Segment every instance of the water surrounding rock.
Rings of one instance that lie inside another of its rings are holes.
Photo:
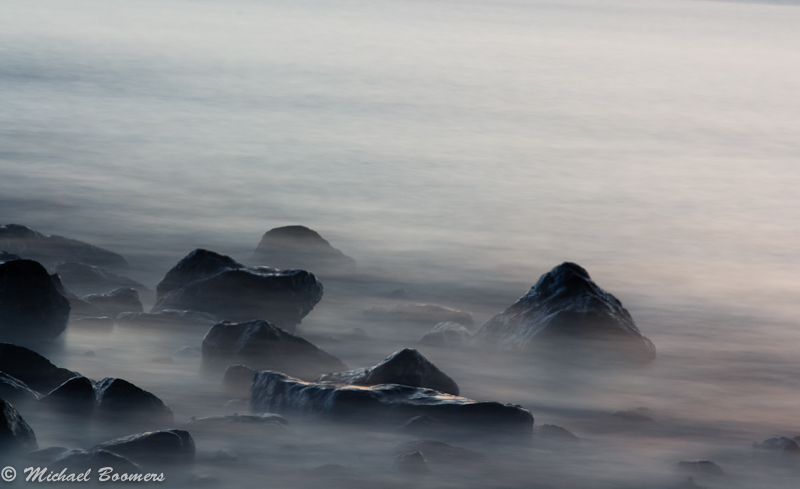
[[[426,334],[420,339],[419,344],[430,346],[451,347],[459,347],[467,345],[472,339],[472,335],[468,329],[461,324],[453,322],[442,322],[434,326],[430,332]]]
[[[656,354],[654,345],[641,334],[629,313],[618,299],[595,284],[584,269],[573,263],[563,263],[542,276],[529,292],[506,310],[487,321],[476,333],[474,339],[478,343],[512,349],[539,348],[538,352],[558,355],[593,357],[615,360],[645,362],[653,360]]]
[[[40,394],[32,390],[23,382],[4,372],[0,372],[0,397],[14,403],[23,403],[29,401],[35,401],[40,398]]]
[[[169,328],[192,327],[201,328],[204,330],[222,321],[214,315],[196,311],[167,309],[161,311],[152,313],[138,312],[125,312],[116,316],[115,323],[121,326],[129,326],[158,328],[165,327]]]
[[[435,390],[455,396],[459,396],[459,388],[455,381],[440,370],[417,350],[407,348],[394,353],[378,364],[372,367],[362,368],[342,372],[325,374],[318,378],[316,382],[327,382],[342,385],[355,385],[372,386],[382,384],[398,384]]]
[[[13,406],[6,400],[0,398],[0,453],[9,452],[24,452],[38,449],[35,435],[33,431]]]
[[[330,273],[346,273],[354,271],[356,267],[356,261],[345,255],[339,250],[331,246],[329,242],[323,238],[316,232],[304,226],[295,225],[276,228],[270,230],[265,233],[250,260],[251,264],[282,268],[296,268],[309,270],[324,275]]]
[[[84,296],[82,300],[102,310],[104,314],[111,317],[115,317],[119,314],[124,312],[143,313],[143,307],[138,293],[135,289],[128,287],[122,287],[103,294],[93,294]]]
[[[480,402],[431,390],[394,384],[368,387],[354,386],[337,386],[326,383],[311,383],[292,378],[282,373],[269,371],[261,371],[256,374],[251,391],[251,408],[253,412],[294,413],[319,416],[360,423],[395,423],[414,416],[425,415],[435,418],[449,425],[457,425],[465,429],[482,430],[531,435],[534,416],[520,406],[495,402]]]
[[[106,416],[114,418],[135,416],[162,421],[171,421],[173,417],[172,411],[155,395],[138,387],[133,384],[122,379],[106,378],[95,384],[95,393],[97,401],[97,411]]]
[[[75,261],[114,269],[129,269],[128,263],[121,255],[84,242],[56,235],[45,235],[26,226],[14,224],[8,224],[0,226],[0,249],[16,254],[24,258],[35,260],[49,267],[59,262]]]
[[[45,268],[40,264],[31,260],[13,260],[0,263],[0,340],[14,340],[19,338],[39,340],[55,338],[65,330],[71,309],[69,301],[58,292]]]
[[[110,440],[92,448],[91,451],[104,450],[123,456],[137,463],[144,465],[150,464],[159,465],[182,465],[194,463],[196,449],[194,441],[190,434],[184,430],[171,429],[137,434]]]
[[[27,348],[7,343],[0,343],[0,371],[20,380],[32,389],[40,393],[46,393],[51,391],[68,380],[81,374],[55,366],[46,358]]]
[[[396,321],[413,322],[427,324],[432,326],[444,322],[453,322],[467,326],[474,325],[474,319],[470,313],[449,308],[434,304],[413,304],[400,304],[392,306],[376,306],[369,308],[364,311],[365,316],[372,319],[386,321]]]
[[[87,415],[93,412],[96,402],[96,397],[94,387],[90,379],[82,376],[78,376],[71,379],[54,389],[40,400],[43,403],[63,410],[72,414],[83,415]]]
[[[317,347],[303,338],[292,334],[264,320],[257,320],[240,323],[225,322],[214,325],[205,336],[202,343],[202,352],[204,360],[213,363],[223,362],[229,364],[232,359],[259,369],[276,370],[303,378],[314,378],[323,373],[347,368],[339,359]]]
[[[577,442],[581,440],[568,430],[559,426],[550,424],[543,424],[535,429],[535,435],[537,438],[569,442]]]
[[[153,294],[150,289],[135,280],[115,274],[103,268],[77,262],[67,262],[56,265],[55,270],[68,289],[81,296],[91,294],[98,294],[119,288],[133,288],[144,297],[149,297]]]
[[[103,310],[84,301],[65,287],[59,275],[57,274],[51,274],[50,277],[53,284],[57,291],[69,301],[71,309],[70,312],[70,321],[87,317],[100,317],[104,315]]]
[[[223,385],[228,389],[232,391],[243,392],[249,392],[253,380],[256,373],[256,370],[245,365],[238,364],[228,366],[223,377]]]
[[[482,453],[456,446],[436,440],[421,440],[402,443],[395,447],[395,452],[399,454],[413,452],[420,452],[429,463],[455,465],[480,463],[486,460],[486,455]]]
[[[676,467],[678,471],[689,475],[702,476],[708,475],[713,476],[723,476],[725,474],[721,467],[712,461],[704,460],[702,461],[681,461],[677,463]]]
[[[168,272],[157,288],[157,301],[151,313],[171,309],[202,311],[230,321],[245,321],[255,319],[265,319],[285,329],[293,331],[297,324],[309,313],[322,297],[323,291],[322,285],[313,274],[303,270],[280,270],[263,267],[248,268],[234,261],[229,257],[205,250],[199,249],[189,254]]]

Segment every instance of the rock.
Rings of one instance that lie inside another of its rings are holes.
[[[51,274],[50,277],[53,284],[57,291],[69,301],[71,309],[70,312],[70,320],[80,319],[86,317],[100,317],[104,315],[103,311],[99,308],[88,303],[82,300],[63,285],[60,276],[57,274]]]
[[[77,376],[67,381],[53,390],[41,399],[42,403],[67,411],[71,414],[87,415],[92,413],[96,403],[96,399],[94,387],[90,379],[82,376]]]
[[[710,475],[711,476],[723,476],[725,474],[721,467],[712,461],[705,460],[703,461],[682,461],[678,462],[676,467],[678,471],[687,474],[698,476]]]
[[[441,431],[444,426],[444,424],[439,420],[426,415],[419,415],[417,416],[413,416],[400,426],[398,427],[398,431],[404,432],[418,436],[424,436]]]
[[[412,453],[400,454],[395,457],[394,464],[394,469],[403,473],[418,475],[431,473],[427,462],[422,453],[418,452],[414,452]]]
[[[143,471],[142,467],[123,456],[103,449],[96,449],[89,451],[72,449],[74,450],[65,450],[46,463],[49,469],[56,470],[67,468],[76,472],[83,472],[87,470],[91,470],[96,473],[100,469],[106,467],[111,467],[115,472],[122,473],[140,473]]]
[[[472,335],[468,329],[459,323],[449,322],[439,323],[428,333],[423,336],[419,343],[423,345],[446,347],[458,347],[468,345],[472,338]]]
[[[537,438],[568,442],[577,442],[581,440],[567,429],[551,424],[543,424],[535,429],[535,434]]]
[[[126,287],[124,288],[118,288],[104,294],[93,294],[84,296],[82,300],[101,309],[108,316],[115,317],[119,314],[124,312],[143,313],[143,308],[136,289]]]
[[[171,429],[132,435],[111,440],[94,447],[91,451],[100,450],[105,450],[125,457],[137,463],[144,465],[152,464],[159,465],[183,465],[193,463],[196,451],[195,444],[190,434],[183,430]]]
[[[395,452],[399,454],[414,452],[420,452],[429,463],[455,465],[480,463],[486,460],[485,454],[439,441],[433,440],[425,440],[402,443],[395,448]]]
[[[245,391],[249,392],[256,370],[245,365],[229,365],[226,370],[223,379],[223,385],[231,391]]]
[[[240,415],[241,414],[211,416],[199,418],[194,418],[187,424],[187,428],[193,430],[224,430],[229,431],[235,429],[243,430],[252,433],[253,430],[258,428],[265,429],[271,429],[286,430],[289,426],[289,422],[284,417],[277,414],[267,413],[262,414]]]
[[[529,292],[510,307],[487,321],[475,334],[475,342],[514,350],[539,348],[540,352],[567,355],[571,358],[597,357],[623,361],[648,362],[655,358],[655,346],[641,334],[629,313],[616,298],[596,285],[585,270],[576,264],[565,262],[542,276]]]
[[[38,449],[34,432],[12,405],[6,401],[0,398],[0,453],[13,452],[25,452]]]
[[[240,323],[223,322],[212,327],[202,340],[202,354],[205,361],[212,362],[237,360],[255,367],[281,371],[303,378],[314,378],[322,373],[347,368],[339,359],[320,349],[303,338],[294,335],[262,319]]]
[[[331,246],[329,242],[323,238],[316,232],[306,227],[296,225],[276,228],[272,229],[265,233],[250,260],[252,264],[283,268],[296,268],[310,270],[324,275],[330,273],[346,273],[353,272],[356,267],[356,261],[345,255],[339,250]]]
[[[36,340],[55,338],[65,330],[70,312],[70,302],[57,291],[51,280],[50,276],[41,264],[30,260],[14,260],[0,263],[0,340],[6,340],[23,338]]]
[[[20,256],[9,252],[4,251],[0,251],[0,262],[23,259]]]
[[[459,388],[455,381],[440,370],[417,350],[407,348],[394,353],[378,364],[372,367],[362,368],[336,373],[325,374],[318,378],[316,382],[327,382],[342,385],[355,385],[372,386],[382,384],[398,384],[435,390],[456,396],[459,396]]]
[[[83,317],[74,319],[70,322],[71,328],[77,328],[87,330],[110,332],[113,328],[114,324],[114,320],[107,316],[103,316],[99,317]]]
[[[129,268],[127,261],[119,254],[76,240],[55,235],[45,235],[26,226],[14,224],[0,225],[0,249],[13,253],[25,258],[35,260],[46,265],[51,266],[59,262],[80,262],[115,269],[125,269]]]
[[[260,371],[255,376],[251,391],[251,412],[297,413],[320,416],[344,421],[393,423],[418,415],[426,415],[436,418],[449,425],[457,425],[463,428],[481,429],[531,435],[533,420],[531,413],[519,406],[494,402],[479,402],[461,397],[448,395],[432,390],[393,384],[385,384],[371,387],[349,386],[337,386],[326,383],[307,383],[281,373],[269,371]]]
[[[234,321],[245,321],[255,319],[265,319],[291,332],[322,298],[323,290],[322,285],[314,275],[304,270],[280,270],[263,267],[247,268],[228,257],[206,250],[198,249],[189,254],[168,272],[157,288],[157,301],[151,313],[168,309],[193,310],[212,314],[224,319]]]
[[[155,313],[133,312],[125,312],[118,315],[115,320],[116,324],[123,326],[129,326],[159,328],[165,327],[170,328],[191,327],[202,328],[205,330],[222,321],[218,318],[210,314],[196,311],[167,309]]]
[[[122,379],[106,378],[95,384],[95,393],[97,400],[97,412],[110,417],[119,417],[140,416],[163,421],[171,421],[173,417],[172,411],[156,396]]]
[[[97,294],[120,288],[133,288],[144,297],[152,297],[152,291],[142,284],[132,279],[117,275],[103,268],[76,262],[67,262],[56,265],[55,270],[67,288],[79,295]]]
[[[788,454],[796,454],[800,453],[800,445],[795,441],[786,437],[774,437],[766,440],[757,446],[759,448],[767,450],[781,451]]]
[[[40,398],[40,394],[31,389],[23,382],[4,372],[0,372],[0,398],[2,398],[15,403],[23,403],[29,401],[35,401]]]
[[[44,357],[27,348],[7,343],[0,343],[0,371],[18,379],[37,392],[49,392],[73,377],[81,375],[66,369],[57,367]]]
[[[390,321],[401,321],[414,322],[428,324],[432,326],[443,322],[452,322],[468,326],[474,324],[474,319],[470,313],[449,308],[433,304],[400,304],[392,306],[374,306],[364,311],[365,316],[372,319]]]

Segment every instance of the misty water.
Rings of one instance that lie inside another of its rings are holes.
[[[457,382],[466,398],[517,403],[532,411],[536,423],[564,426],[582,439],[578,446],[515,440],[496,441],[464,437],[447,441],[488,454],[482,466],[432,466],[433,476],[411,479],[391,471],[395,445],[413,438],[393,432],[291,417],[292,432],[197,436],[196,474],[212,475],[227,487],[677,487],[687,479],[673,467],[680,460],[714,460],[729,475],[695,481],[706,488],[797,487],[800,461],[754,450],[751,443],[776,436],[800,436],[799,280],[800,97],[800,5],[796,2],[738,2],[677,0],[364,1],[6,1],[0,10],[0,224],[16,223],[95,244],[126,256],[132,267],[126,274],[153,289],[167,270],[194,248],[207,248],[245,262],[267,229],[290,224],[307,225],[359,263],[357,277],[323,282],[326,294],[297,331],[353,367],[372,366],[399,348],[414,346],[430,326],[383,324],[361,314],[369,306],[394,304],[389,292],[404,287],[415,302],[435,303],[472,312],[477,327],[522,296],[541,275],[565,260],[582,264],[598,284],[621,300],[659,353],[652,365],[633,369],[544,367],[528,359],[484,351],[418,347]],[[175,354],[182,346],[198,346],[206,330],[142,331],[119,328],[107,334],[70,329],[44,352],[57,364],[93,378],[121,376],[160,396],[182,424],[192,417],[247,411],[224,403],[232,397],[220,387],[221,373],[202,370],[200,358]],[[86,447],[129,431],[68,424],[52,417],[31,415],[40,446]],[[658,426],[645,432],[609,429],[610,413],[645,407]],[[347,476],[319,476],[307,471],[326,464],[347,466]]]

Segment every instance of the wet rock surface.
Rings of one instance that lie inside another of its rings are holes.
[[[10,452],[24,452],[38,449],[36,438],[33,431],[14,407],[6,400],[0,398],[0,454]]]
[[[95,385],[95,394],[97,401],[97,412],[107,417],[115,418],[141,417],[158,421],[171,421],[173,417],[172,411],[164,404],[162,400],[153,394],[125,380],[116,378],[105,378]]]
[[[290,373],[302,378],[314,378],[324,372],[346,368],[340,360],[300,337],[292,334],[264,320],[257,320],[240,323],[223,322],[213,326],[203,339],[202,346],[203,360],[212,363],[229,363],[232,359],[258,369],[270,369]]]
[[[253,412],[295,413],[361,422],[395,423],[415,416],[426,415],[435,418],[448,425],[458,425],[464,428],[479,430],[484,429],[530,435],[533,424],[533,418],[530,412],[517,405],[475,401],[461,397],[443,394],[437,391],[394,384],[369,387],[349,386],[340,387],[325,383],[311,383],[298,380],[278,372],[262,371],[256,374],[251,391],[251,408]]]
[[[453,322],[442,322],[433,327],[431,331],[423,336],[419,342],[421,345],[445,347],[461,347],[467,345],[472,339],[472,333],[466,327],[461,324]]]
[[[30,260],[14,260],[0,263],[0,340],[10,340],[18,338],[33,339],[53,339],[65,331],[71,307],[67,298],[60,294],[54,285],[47,271],[40,263]]]
[[[372,367],[362,368],[341,372],[321,375],[316,382],[327,382],[342,385],[355,385],[372,386],[382,384],[398,384],[415,387],[430,389],[457,396],[459,395],[459,388],[455,381],[439,369],[417,350],[407,348],[394,353],[378,364]]]
[[[313,274],[303,270],[281,270],[263,267],[248,268],[236,262],[229,257],[205,250],[199,249],[189,254],[168,272],[157,288],[157,301],[151,313],[168,309],[193,310],[212,314],[225,320],[238,321],[265,319],[293,332],[297,324],[309,313],[322,297],[323,291],[322,285]]]
[[[474,339],[477,343],[518,350],[539,347],[537,351],[557,355],[573,355],[577,352],[605,359],[625,361],[646,362],[653,360],[656,354],[654,345],[641,334],[631,316],[618,299],[595,284],[584,269],[577,264],[565,262],[543,275],[527,294],[506,310],[487,321],[475,334]]]
[[[123,473],[140,473],[144,468],[123,456],[104,449],[83,450],[77,449],[65,449],[44,463],[50,467],[48,468],[57,469],[66,468],[78,472],[89,470],[96,472],[101,469],[107,467],[111,467],[115,471]]]
[[[92,448],[91,451],[104,450],[123,456],[134,462],[144,465],[186,465],[194,462],[196,448],[192,436],[186,430],[170,429],[125,436],[105,442]]]
[[[390,306],[375,306],[365,310],[364,315],[368,318],[377,320],[411,322],[426,324],[433,326],[443,322],[453,322],[466,326],[470,326],[474,324],[474,318],[470,313],[434,304],[401,304]]]
[[[45,357],[27,348],[7,343],[0,343],[0,371],[20,380],[32,389],[40,393],[46,393],[51,391],[68,380],[81,374],[55,366]]]
[[[40,394],[32,390],[23,382],[4,372],[0,372],[0,397],[14,403],[17,403],[29,401],[35,401],[39,399]]]
[[[551,440],[574,443],[580,441],[580,439],[568,430],[559,426],[550,424],[544,424],[535,428],[535,437],[542,439]]]
[[[82,300],[100,309],[104,315],[114,318],[119,314],[124,312],[143,313],[143,307],[138,293],[135,289],[127,287],[118,288],[103,294],[92,294],[82,297]]]
[[[316,232],[304,226],[295,225],[271,229],[265,233],[250,259],[251,264],[282,268],[299,268],[322,274],[331,273],[346,273],[354,271],[356,267],[356,261],[334,247],[326,240]]]
[[[129,266],[127,262],[121,255],[81,241],[56,235],[45,235],[27,226],[15,224],[0,225],[0,250],[4,250],[28,259],[35,260],[49,267],[59,262],[68,262],[72,261],[85,263],[97,266],[115,269],[127,269]]]

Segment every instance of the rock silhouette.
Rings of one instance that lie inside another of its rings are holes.
[[[468,329],[461,324],[453,322],[442,322],[433,327],[431,331],[423,336],[418,343],[423,345],[447,347],[458,347],[468,345],[472,338],[472,335]]]
[[[38,449],[35,435],[33,431],[13,406],[6,400],[0,398],[0,454],[7,452],[25,452]]]
[[[181,465],[193,463],[196,450],[194,440],[186,430],[168,429],[159,431],[136,434],[111,440],[103,443],[92,448],[91,451],[104,450],[120,455],[134,462],[144,465],[148,464],[163,465]]]
[[[252,264],[283,268],[297,268],[309,270],[320,274],[353,272],[356,266],[356,261],[345,255],[333,246],[316,232],[304,226],[294,225],[271,229],[265,233],[250,259]]]
[[[67,288],[80,296],[92,294],[101,294],[117,288],[133,288],[144,297],[152,296],[152,291],[142,284],[132,279],[115,274],[101,267],[75,262],[66,262],[55,265],[55,270]]]
[[[104,294],[93,294],[82,297],[82,300],[102,310],[103,314],[111,317],[115,317],[119,314],[125,312],[143,312],[143,307],[136,290],[132,288],[127,287],[123,288],[118,288]]]
[[[11,340],[19,338],[42,339],[53,339],[65,331],[71,308],[69,300],[59,293],[45,268],[37,262],[30,260],[14,260],[0,263],[0,340]]]
[[[47,393],[74,377],[81,376],[77,373],[54,365],[46,358],[27,348],[7,343],[0,343],[0,371],[5,373],[23,382],[32,389],[40,393]]]
[[[133,417],[137,416],[164,421],[171,421],[173,417],[172,411],[164,404],[162,400],[153,394],[140,388],[133,384],[122,379],[112,378],[105,378],[95,384],[95,394],[97,401],[97,412],[105,416],[113,418],[128,417]]]
[[[128,263],[121,255],[81,241],[56,235],[45,235],[26,226],[15,224],[0,225],[0,249],[44,264],[49,267],[61,262],[79,262],[101,267],[116,269],[129,269]]]

